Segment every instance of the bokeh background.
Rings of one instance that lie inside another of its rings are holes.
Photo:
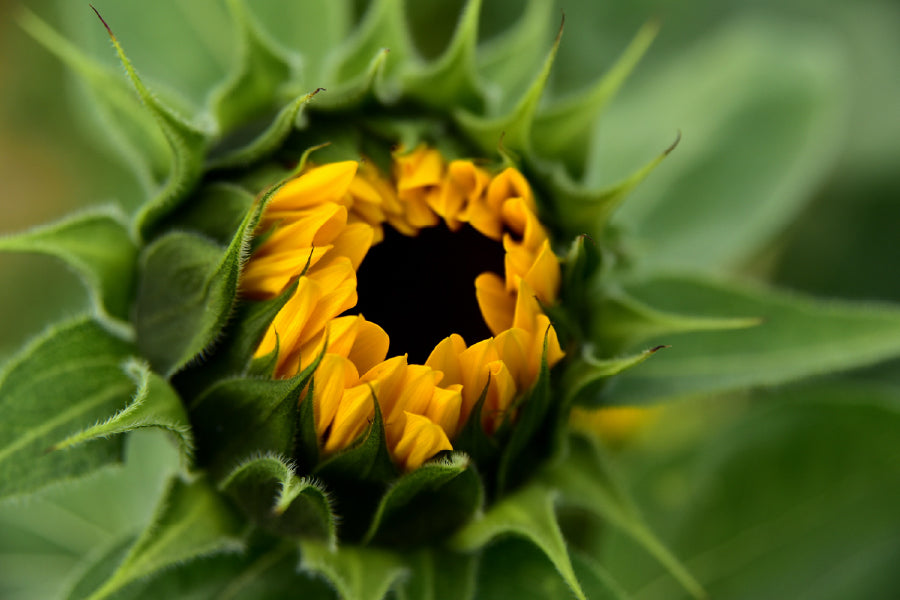
[[[611,182],[653,157],[682,131],[682,144],[634,194],[617,218],[620,228],[633,230],[636,249],[648,256],[648,268],[687,268],[732,274],[819,296],[900,304],[900,4],[887,0],[561,0],[548,9],[554,30],[562,9],[568,20],[552,83],[558,96],[585,86],[608,67],[642,24],[658,18],[663,28],[656,42],[601,121],[586,178],[596,184]],[[688,399],[660,409],[612,449],[615,466],[654,529],[716,598],[900,598],[900,364],[894,362],[856,372],[739,396]],[[88,204],[113,201],[132,209],[143,192],[90,116],[88,97],[60,63],[16,26],[15,14],[25,4],[111,65],[114,53],[86,2],[0,2],[0,235],[47,222]],[[155,486],[166,458],[93,482],[93,490],[52,491],[29,505],[0,506],[0,598],[51,598],[78,567],[80,556],[101,546],[115,528],[137,527],[149,508],[129,480]],[[174,4],[170,14],[149,10],[140,27],[116,31],[147,80],[188,89],[184,102],[201,102],[203,89],[225,71],[206,54],[190,51],[210,28],[228,27],[227,22],[202,22],[203,2]],[[75,276],[53,261],[43,257],[0,255],[0,362],[48,323],[85,310],[88,303]],[[584,540],[637,599],[676,598],[683,593],[644,552],[601,526]],[[484,0],[483,36],[487,40],[518,17],[523,3],[511,0]],[[411,1],[411,20],[451,22],[460,0]],[[99,488],[118,497],[124,507],[109,526],[89,499]],[[142,11],[137,0],[98,3],[112,22],[116,11]],[[158,440],[140,438],[134,456],[146,456],[159,450]],[[440,35],[419,40],[425,51],[441,44]],[[170,40],[162,54],[148,51],[162,39]],[[549,39],[535,41],[536,52],[545,52]]]

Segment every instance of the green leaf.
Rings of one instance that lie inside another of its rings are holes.
[[[228,0],[227,5],[237,29],[238,59],[236,68],[211,97],[211,111],[217,123],[220,132],[228,132],[254,119],[264,115],[273,108],[280,88],[291,74],[291,68],[278,51],[272,48],[260,34],[245,4],[240,0]]]
[[[641,28],[627,48],[605,75],[588,89],[556,102],[540,112],[534,122],[532,134],[532,145],[539,156],[563,162],[573,175],[581,176],[590,147],[594,121],[607,105],[643,56],[658,33],[659,25],[658,21],[651,21]]]
[[[301,540],[301,570],[319,574],[329,581],[343,600],[382,600],[391,588],[408,573],[408,568],[400,556],[388,550],[346,545],[337,550],[314,540]]]
[[[119,156],[124,158],[135,171],[143,186],[149,189],[165,179],[169,172],[171,160],[171,152],[161,131],[152,118],[143,108],[131,87],[116,70],[96,61],[61,36],[55,30],[29,10],[22,7],[18,22],[28,33],[76,72],[89,89],[91,102],[102,126],[111,137]]]
[[[240,465],[223,481],[220,488],[231,496],[240,507],[253,518],[255,522],[281,536],[292,536],[322,539],[333,547],[337,544],[335,520],[327,493],[315,481],[297,476],[292,464],[276,456],[269,455],[251,459]]]
[[[193,439],[187,414],[180,398],[164,379],[149,370],[148,365],[132,359],[123,368],[134,381],[137,390],[130,404],[103,422],[92,426],[55,444],[52,450],[59,450],[79,445],[91,440],[110,437],[138,429],[150,427],[160,428],[174,435],[179,441],[182,458],[186,461],[193,453]]]
[[[739,265],[792,221],[823,184],[841,147],[845,101],[843,90],[843,53],[837,39],[819,30],[766,19],[737,19],[655,69],[644,69],[641,85],[630,86],[616,101],[597,130],[598,139],[588,180],[593,185],[612,180],[647,160],[649,140],[669,137],[676,127],[685,132],[685,143],[634,193],[613,221],[634,235],[634,248],[640,251],[640,269],[693,268],[716,271]],[[602,144],[603,138],[616,143]]]
[[[484,495],[478,475],[467,456],[459,453],[453,453],[447,457],[429,462],[398,479],[383,496],[368,531],[363,539],[363,543],[375,542],[384,545],[412,546],[442,538],[470,520],[483,503]]]
[[[113,207],[95,209],[72,216],[54,224],[37,228],[18,234],[0,238],[0,251],[36,252],[57,257],[67,263],[78,273],[88,289],[98,313],[110,316],[123,322],[127,320],[133,292],[133,284],[137,249],[129,235],[125,217]]]
[[[570,454],[565,460],[556,462],[542,473],[539,480],[552,489],[559,490],[561,503],[582,508],[593,513],[622,530],[650,554],[695,598],[706,598],[706,593],[702,587],[679,561],[659,540],[649,528],[606,464],[595,441],[573,435],[570,441]]]
[[[111,334],[95,321],[83,319],[53,329],[24,350],[6,366],[0,378],[0,410],[4,416],[0,423],[0,497],[21,495],[60,481],[80,477],[101,467],[121,460],[121,440],[105,440],[67,451],[48,452],[55,442],[106,417],[124,406],[134,391],[134,383],[120,367],[131,350],[131,346]]]
[[[673,348],[641,366],[616,377],[607,390],[607,400],[617,404],[630,404],[696,395],[707,395],[755,386],[774,385],[812,376],[876,363],[900,355],[900,310],[894,307],[831,301],[818,301],[788,293],[697,277],[659,276],[625,286],[628,293],[641,301],[670,313],[702,314],[723,319],[756,314],[763,320],[761,325],[747,329],[649,336],[644,343],[665,342]]]
[[[509,534],[524,538],[532,543],[546,555],[575,596],[583,600],[586,596],[581,588],[569,558],[568,551],[557,521],[554,506],[557,494],[555,490],[533,482],[506,496],[495,504],[479,519],[474,520],[451,538],[451,547],[457,550],[470,552],[483,547],[498,537]]]
[[[110,597],[132,584],[172,567],[205,556],[238,551],[244,548],[240,536],[244,524],[205,479],[200,479],[187,483],[178,478],[174,478],[151,524],[141,535],[112,575],[88,597],[92,600],[98,600]]]
[[[197,456],[198,462],[218,477],[224,476],[252,454],[271,452],[277,455],[291,455],[297,427],[297,405],[302,391],[306,386],[318,361],[294,377],[287,380],[258,379],[241,377],[225,379],[212,386],[190,405],[190,412],[198,447]]]
[[[254,210],[249,211],[225,251],[216,244],[196,235],[183,232],[172,232],[160,238],[145,250],[142,257],[135,318],[138,348],[156,370],[170,376],[210,347],[227,321],[236,297],[241,262],[265,202],[260,202]]]
[[[136,217],[135,224],[137,236],[142,239],[149,237],[158,223],[183,201],[184,197],[198,183],[202,170],[202,162],[207,143],[207,135],[187,122],[146,88],[112,31],[99,13],[97,13],[107,30],[121,62],[139,97],[146,108],[156,121],[172,150],[172,162],[169,176],[164,186],[155,197],[141,207]]]
[[[532,125],[558,49],[562,33],[561,25],[551,50],[537,76],[527,90],[510,110],[495,116],[484,116],[473,113],[461,108],[453,111],[453,118],[465,134],[484,152],[495,152],[499,146],[517,153],[530,153],[532,149]]]
[[[865,381],[836,378],[825,382],[812,382],[754,396],[740,414],[701,429],[684,444],[671,445],[672,439],[659,439],[668,450],[662,456],[656,444],[644,458],[630,463],[635,492],[657,531],[705,584],[711,598],[811,597],[826,600],[891,597],[899,582],[895,559],[900,543],[896,506],[900,503],[900,454],[896,441],[900,426],[900,390],[895,386],[872,385]],[[683,595],[669,582],[619,540],[608,536],[599,555],[608,567],[623,579],[641,600],[679,599]],[[678,416],[709,425],[710,402],[680,402]]]
[[[446,107],[448,102],[475,111],[480,110],[483,103],[481,87],[477,79],[477,69],[475,61],[481,0],[468,0],[459,19],[453,38],[443,54],[429,63],[415,66],[403,74],[403,86],[406,94],[432,106]]]

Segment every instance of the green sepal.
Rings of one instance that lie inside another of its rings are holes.
[[[171,482],[152,521],[140,536],[111,576],[89,596],[89,600],[100,600],[114,596],[124,589],[173,567],[205,556],[242,551],[244,545],[241,538],[244,524],[227,503],[204,478],[188,483],[176,477]]]
[[[558,525],[554,506],[558,495],[555,489],[533,482],[504,497],[487,510],[481,518],[476,518],[451,538],[450,547],[461,552],[472,552],[482,548],[499,537],[510,535],[525,538],[541,550],[552,563],[573,594],[581,600],[586,598],[575,574],[565,541]]]
[[[623,202],[629,193],[649,175],[680,143],[681,135],[679,131],[674,142],[648,163],[620,181],[610,186],[596,189],[587,187],[574,181],[562,165],[538,159],[533,161],[531,165],[549,187],[554,203],[549,216],[562,231],[569,235],[579,235],[584,233],[597,234],[602,232],[612,214]],[[591,224],[592,231],[584,231],[586,224]]]
[[[452,99],[455,106],[474,111],[483,110],[483,92],[477,78],[477,66],[475,61],[481,0],[468,0],[460,15],[454,35],[444,53],[433,61],[425,64],[416,65],[403,74],[403,88],[405,94],[428,105],[442,108],[446,106],[448,99]]]
[[[562,162],[575,177],[582,177],[594,131],[591,126],[608,103],[615,95],[647,50],[659,31],[659,21],[651,21],[641,28],[627,48],[607,73],[588,89],[563,100],[558,101],[541,111],[534,120],[532,135],[534,150],[540,157]]]
[[[155,121],[142,106],[133,89],[122,77],[120,73],[101,64],[88,56],[27,8],[20,6],[19,24],[35,39],[72,69],[89,88],[92,102],[100,121],[116,147],[118,155],[124,156],[144,188],[151,189],[166,179],[171,167],[171,151],[164,136]]]
[[[476,596],[476,574],[480,561],[478,555],[457,553],[435,545],[431,545],[405,555],[406,560],[410,567],[409,577],[402,586],[397,586],[396,591],[398,600],[474,600]]]
[[[590,303],[594,294],[593,286],[602,266],[601,253],[592,238],[585,233],[575,237],[561,263],[561,272],[560,299],[553,305],[542,305],[543,312],[551,319],[558,336],[561,346],[569,353],[576,347],[583,345],[588,331],[585,325],[591,321],[594,310]]]
[[[315,421],[315,409],[313,401],[309,401],[313,396],[315,383],[313,379],[310,383],[305,399],[299,404],[297,419],[297,433],[295,441],[293,456],[297,459],[304,472],[312,471],[319,462],[321,457],[321,451]]]
[[[103,422],[90,427],[55,444],[53,450],[61,450],[101,438],[107,438],[141,428],[154,427],[170,432],[178,441],[182,458],[186,463],[193,453],[193,439],[187,413],[181,399],[163,378],[149,370],[147,365],[131,358],[122,369],[132,378],[137,389],[131,403]]]
[[[142,240],[149,238],[160,221],[179,205],[200,179],[207,142],[207,134],[186,121],[146,88],[109,26],[97,12],[98,17],[106,28],[122,64],[143,105],[157,123],[171,148],[171,166],[166,182],[157,195],[142,206],[136,216],[134,222],[136,237]]]
[[[611,381],[607,391],[620,404],[637,404],[698,395],[708,395],[751,387],[777,385],[807,377],[868,365],[900,355],[900,311],[895,307],[809,299],[798,295],[704,277],[668,276],[660,275],[625,285],[626,292],[641,301],[672,313],[703,314],[726,319],[739,315],[759,315],[763,321],[756,327],[718,331],[703,331],[647,338],[646,343],[665,342],[673,347],[639,368],[623,373]]]
[[[210,102],[212,114],[216,121],[220,133],[232,131],[254,119],[264,116],[274,108],[273,101],[278,97],[280,88],[291,76],[291,66],[268,42],[260,33],[244,2],[240,0],[228,0],[226,4],[237,30],[238,58],[235,69],[219,88],[213,91]]]
[[[247,213],[224,253],[217,244],[197,235],[184,232],[174,232],[164,235],[146,248],[142,256],[135,317],[138,347],[157,371],[170,376],[208,349],[217,338],[228,319],[237,294],[239,273],[244,256],[264,205],[264,201]]]
[[[466,135],[483,151],[487,153],[496,152],[499,146],[514,153],[530,154],[532,150],[532,126],[558,50],[563,28],[562,23],[554,43],[537,76],[527,90],[519,99],[511,110],[496,116],[486,116],[478,115],[461,108],[452,112],[454,120]]]
[[[101,317],[108,316],[125,325],[132,299],[137,248],[129,234],[126,217],[117,208],[110,206],[97,208],[68,217],[56,223],[32,229],[22,233],[0,238],[0,251],[34,252],[54,256],[65,262],[77,272],[87,288],[97,312]]]
[[[196,232],[224,246],[228,245],[253,205],[255,199],[253,195],[242,187],[229,182],[217,181],[202,186],[190,199],[164,220],[161,227],[167,230],[176,230]]]
[[[544,485],[558,491],[561,504],[578,507],[594,514],[623,531],[650,554],[694,597],[700,599],[705,598],[706,594],[702,587],[670,551],[655,537],[622,487],[618,482],[606,462],[595,440],[577,435],[571,435],[569,441],[569,454],[565,460],[558,461],[542,472],[538,479]]]
[[[550,372],[547,360],[549,330],[544,334],[543,347],[540,369],[537,380],[520,401],[514,423],[507,441],[502,450],[497,475],[497,491],[501,494],[514,487],[533,476],[535,466],[550,457],[556,456],[560,449],[560,430],[565,424],[566,415],[561,402],[555,401],[550,384]]]
[[[445,537],[470,520],[483,504],[484,494],[479,476],[468,456],[461,453],[453,453],[446,457],[435,459],[406,474],[392,484],[382,498],[362,543],[412,547]]]
[[[132,351],[131,345],[113,335],[92,319],[81,319],[52,329],[27,347],[6,365],[0,378],[0,411],[4,416],[0,421],[0,498],[23,495],[54,483],[76,478],[122,460],[122,439],[102,440],[80,447],[54,452],[48,450],[60,440],[105,418],[127,404],[134,391],[134,382],[120,367]]]
[[[300,568],[304,571],[317,574],[325,578],[333,587],[342,600],[382,600],[394,586],[408,574],[408,567],[400,555],[389,550],[347,545],[335,549],[314,540],[300,540],[301,554]]]
[[[316,110],[329,111],[340,111],[357,107],[373,96],[377,98],[385,94],[384,89],[385,71],[389,56],[389,52],[386,48],[376,53],[371,59],[366,70],[351,79],[330,86],[330,89],[324,89],[315,106]]]
[[[596,406],[600,403],[601,396],[596,391],[607,379],[642,363],[658,351],[670,347],[661,345],[644,350],[640,353],[625,356],[603,359],[595,357],[591,346],[585,347],[582,352],[568,363],[562,379],[563,383],[562,388],[566,390],[565,402],[567,406],[575,405]]]
[[[308,383],[320,359],[291,379],[277,380],[239,377],[222,380],[211,387],[193,401],[189,408],[197,443],[197,461],[218,478],[224,476],[253,453],[273,453],[277,455],[290,455],[297,432],[297,405],[302,391]]]
[[[315,481],[305,477],[297,477],[292,463],[272,454],[249,459],[235,468],[219,486],[221,490],[230,496],[257,525],[281,536],[321,539],[331,547],[336,547],[337,541],[335,519],[327,492]]]

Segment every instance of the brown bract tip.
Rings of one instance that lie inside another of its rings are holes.
[[[97,8],[92,5],[89,5],[90,7],[95,13],[102,23],[106,29],[110,37],[114,40],[116,40],[116,38],[110,27],[100,13]]]
[[[669,345],[659,345],[649,349],[646,351],[649,355],[655,353],[660,350],[670,348],[672,347]]]
[[[670,154],[679,144],[682,138],[682,134],[680,128],[677,132],[676,138],[672,144],[664,151],[664,155]]]

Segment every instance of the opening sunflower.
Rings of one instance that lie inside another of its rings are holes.
[[[243,272],[242,293],[257,300],[291,295],[267,330],[255,354],[273,359],[275,377],[289,378],[318,362],[313,380],[299,400],[313,404],[316,433],[325,455],[351,446],[373,421],[377,404],[383,419],[387,446],[396,465],[411,471],[442,451],[452,450],[454,441],[479,406],[481,425],[488,435],[516,417],[517,403],[538,378],[543,360],[551,367],[564,357],[553,326],[542,308],[557,301],[561,267],[538,217],[533,192],[525,177],[511,166],[493,174],[470,160],[445,161],[439,151],[423,145],[409,152],[399,150],[392,155],[392,174],[386,175],[369,162],[345,161],[306,168],[272,195],[257,230],[260,241]]]

